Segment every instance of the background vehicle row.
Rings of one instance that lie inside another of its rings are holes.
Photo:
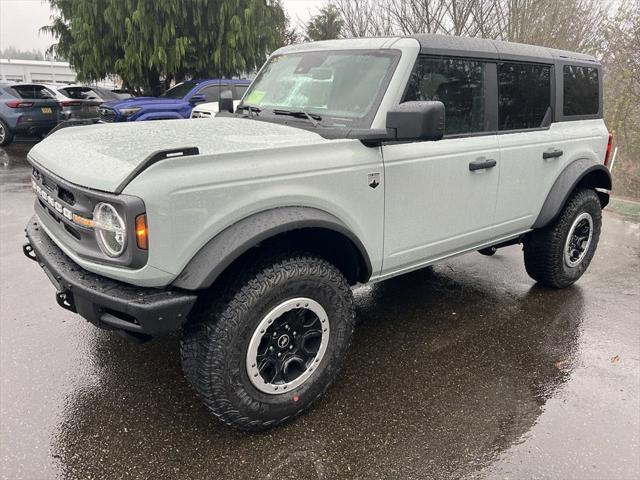
[[[231,90],[235,98],[240,98],[251,82],[247,80],[237,80],[210,79],[206,80],[191,80],[180,83],[168,90],[159,97],[138,97],[120,101],[112,101],[104,103],[98,110],[101,122],[128,122],[154,120],[190,118],[193,109],[196,105],[214,102],[218,102],[221,92]],[[208,112],[210,108],[203,111]]]

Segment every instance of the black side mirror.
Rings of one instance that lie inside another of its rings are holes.
[[[225,112],[234,113],[233,94],[231,90],[225,90],[220,93],[219,102],[219,112]]]
[[[444,136],[445,120],[445,108],[443,103],[438,101],[409,101],[395,106],[388,110],[386,120],[386,127],[392,134],[396,140],[439,140]]]
[[[202,94],[196,94],[192,96],[189,102],[193,105],[204,102],[206,100],[204,95]]]

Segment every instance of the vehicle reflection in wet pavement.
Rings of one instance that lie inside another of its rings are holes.
[[[589,271],[576,286],[562,291],[539,288],[525,274],[519,247],[508,247],[489,259],[474,253],[392,280],[357,289],[358,325],[346,366],[332,389],[306,414],[286,426],[260,434],[242,434],[225,427],[204,408],[181,375],[177,337],[166,337],[138,347],[111,332],[100,331],[55,304],[52,286],[36,264],[25,259],[20,251],[24,227],[33,206],[24,156],[28,148],[0,149],[1,227],[1,454],[3,478],[276,478],[281,479],[394,478],[636,478],[640,474],[639,445],[640,424],[639,225],[606,213],[601,244]]]

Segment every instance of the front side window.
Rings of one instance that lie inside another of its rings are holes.
[[[484,112],[485,96],[484,92],[485,72],[485,63],[466,59],[419,57],[410,79],[404,101],[441,101],[445,107],[445,135],[484,132]]]
[[[197,84],[191,81],[186,81],[176,85],[162,94],[161,97],[175,99],[181,99],[185,97]]]
[[[260,108],[264,114],[277,110],[300,111],[321,116],[323,126],[357,126],[365,128],[369,126],[394,70],[398,53],[394,51],[345,50],[304,52],[278,55],[271,58],[251,85],[243,100],[243,104]]]
[[[198,92],[197,93],[204,96],[206,102],[217,102],[219,99],[220,90],[224,90],[229,87],[218,85],[211,85],[206,87],[205,87]]]
[[[599,89],[598,70],[593,67],[586,67],[571,65],[565,65],[563,69],[563,93],[564,97],[563,106],[563,112],[565,116],[590,115],[596,115],[599,111]]]
[[[551,93],[550,66],[524,63],[499,63],[497,67],[498,73],[498,108],[499,130],[517,130],[544,127],[551,119]]]

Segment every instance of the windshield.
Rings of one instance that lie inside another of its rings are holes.
[[[181,99],[187,95],[197,84],[191,81],[187,81],[178,84],[168,90],[160,96],[166,98]]]
[[[398,54],[394,51],[336,50],[338,51],[304,52],[279,55],[271,58],[253,83],[244,98],[243,105],[255,106],[263,110],[279,110],[300,111],[321,116],[323,126],[332,126],[369,127],[392,74]]]

